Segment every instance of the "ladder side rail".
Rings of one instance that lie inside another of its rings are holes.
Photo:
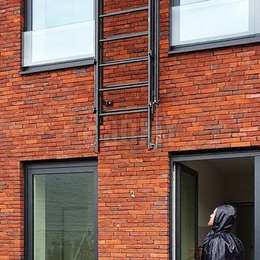
[[[154,49],[155,47],[154,67],[154,101],[153,99],[154,104],[158,104],[159,102],[159,87],[160,65],[159,61],[160,59],[160,0],[154,0],[155,2],[155,11],[154,15],[155,19],[154,26],[155,32]]]
[[[96,113],[97,113],[97,106],[98,90],[98,83],[99,65],[99,40],[99,20],[98,15],[99,17],[99,10],[98,12],[99,6],[99,0],[95,1],[95,72],[94,77],[95,75],[94,81],[95,79],[94,94],[94,99],[93,112]]]
[[[155,37],[155,32],[156,34],[155,27],[155,12],[156,14],[155,5],[155,1],[157,0],[150,0],[152,1],[151,6],[152,6],[151,15],[151,56],[152,54],[151,61],[151,82],[152,80],[151,89],[151,99],[150,101],[152,105],[152,114],[153,112],[154,101],[154,97],[155,91],[154,93],[155,87],[155,62],[156,54]]]
[[[158,91],[159,84],[158,80],[159,80],[159,26],[159,0],[149,0],[148,24],[149,34],[149,44],[148,49],[149,53],[148,76],[149,85],[148,90],[148,148],[152,148],[155,146],[152,142],[152,123],[155,106],[158,102],[159,90]]]
[[[152,85],[152,9],[153,11],[152,4],[152,0],[148,0],[148,101],[147,99],[148,106],[147,125],[147,141],[148,149],[152,148],[151,147],[151,142],[152,136],[151,138],[152,130],[152,109],[151,105]]]
[[[99,18],[100,13],[103,13],[103,0],[97,0],[95,4],[96,6],[96,36],[96,40],[95,38],[96,44],[96,58],[95,79],[95,100],[96,120],[96,141],[95,139],[96,145],[96,152],[99,152],[100,127],[100,116],[102,105],[101,103],[102,101],[101,95],[99,90],[101,86],[103,81],[102,76],[103,78],[103,72],[101,66],[100,68],[100,63],[102,63],[103,53],[101,46],[100,39],[103,38],[103,22]]]

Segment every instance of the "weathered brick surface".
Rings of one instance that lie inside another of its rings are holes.
[[[54,71],[21,76],[21,33],[23,26],[23,1],[15,0],[1,0],[0,9],[0,197],[0,260],[23,260],[23,225],[24,215],[22,162],[34,160],[59,159],[82,157],[94,157],[98,159],[99,188],[99,259],[106,260],[154,259],[159,260],[168,259],[169,253],[168,219],[169,209],[169,152],[223,148],[256,146],[260,144],[259,130],[260,126],[260,45],[256,44],[174,55],[168,55],[169,45],[169,18],[168,1],[161,0],[161,42],[160,105],[155,114],[153,138],[160,148],[148,152],[145,141],[114,141],[102,143],[99,155],[94,152],[95,138],[95,116],[92,112],[93,106],[94,70],[93,66]],[[101,133],[107,137],[112,134],[139,133],[145,131],[146,121],[145,115],[133,115],[105,118]],[[140,56],[145,53],[146,39],[125,42],[121,41],[107,46],[105,56],[106,60]],[[130,81],[146,78],[145,65],[135,65],[109,68],[106,72],[106,83]],[[143,30],[146,21],[145,16],[137,17],[128,15],[125,20],[108,21],[105,30],[106,34]],[[114,107],[142,104],[146,101],[146,90],[135,91],[131,90],[103,97],[114,101]],[[105,11],[111,11],[146,3],[143,1],[105,1]]]

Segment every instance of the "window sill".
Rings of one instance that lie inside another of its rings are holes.
[[[188,53],[186,52],[200,51],[213,49],[220,48],[236,46],[241,45],[256,43],[260,42],[260,35],[255,35],[257,36],[246,37],[234,39],[217,41],[213,42],[208,42],[197,44],[178,46],[180,47],[170,47],[169,54]]]
[[[65,69],[69,68],[85,66],[90,65],[94,65],[95,61],[95,58],[92,57],[87,59],[74,61],[58,63],[49,64],[36,66],[26,67],[22,67],[22,71],[19,73],[22,75],[27,75],[36,73],[52,71],[61,69]]]

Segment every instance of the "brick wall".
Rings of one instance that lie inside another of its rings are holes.
[[[0,7],[0,173],[0,260],[23,260],[23,177],[22,162],[33,160],[58,159],[82,157],[94,157],[98,158],[99,190],[99,259],[154,259],[158,260],[167,259],[169,254],[168,220],[169,152],[223,148],[256,146],[260,144],[260,101],[260,46],[257,44],[173,55],[168,55],[169,45],[168,33],[169,19],[168,1],[161,0],[161,42],[160,105],[156,112],[153,125],[153,139],[158,145],[157,149],[149,151],[145,140],[101,142],[100,154],[95,154],[95,117],[93,113],[94,67],[90,66],[21,76],[21,33],[23,26],[23,1],[15,0],[2,0]],[[146,130],[146,116],[141,113],[129,116],[121,116],[105,119],[102,128],[102,134],[107,137],[113,134],[142,133]],[[145,53],[145,38],[129,42],[118,42],[107,46],[106,60],[140,56]],[[130,81],[146,78],[145,66],[135,65],[116,67],[106,70],[106,83]],[[136,15],[130,15],[124,20],[107,21],[105,31],[106,35],[121,32],[140,30],[145,27],[146,19],[144,15],[137,19]],[[135,91],[131,90],[103,97],[114,102],[113,108],[125,107],[135,104],[146,104],[145,90]],[[144,4],[143,0],[127,1],[106,1],[105,10],[109,11]]]

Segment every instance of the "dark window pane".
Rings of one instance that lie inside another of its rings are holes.
[[[95,199],[95,180],[94,175],[79,173],[61,174],[34,175],[34,253],[34,260],[91,260],[95,259],[96,228],[95,225],[96,210]]]

